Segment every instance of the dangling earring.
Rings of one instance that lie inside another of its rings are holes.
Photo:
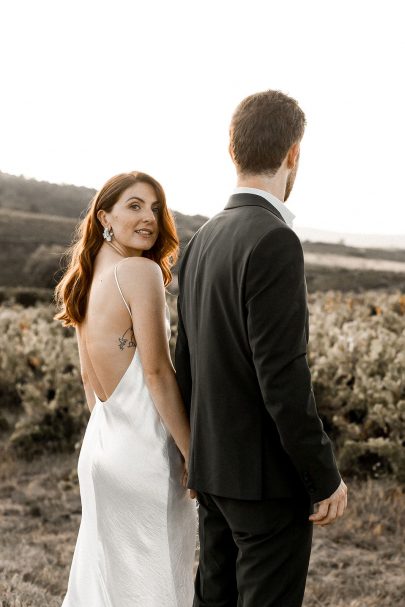
[[[113,232],[112,228],[105,227],[103,233],[103,238],[108,241],[111,242],[113,234]]]

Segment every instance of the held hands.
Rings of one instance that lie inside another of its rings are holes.
[[[183,460],[183,468],[181,478],[181,483],[184,488],[187,488],[188,478],[188,473],[187,460]],[[195,490],[191,489],[189,489],[189,495],[190,499],[195,499],[197,494]]]
[[[335,521],[336,519],[341,517],[346,509],[347,505],[347,487],[342,480],[336,491],[328,498],[319,502],[315,506],[317,511],[308,518],[315,524],[321,526],[325,526]]]

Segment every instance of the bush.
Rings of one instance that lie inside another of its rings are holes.
[[[9,437],[8,446],[22,455],[29,457],[45,450],[73,450],[75,444],[80,438],[88,416],[80,376],[78,355],[74,332],[64,328],[58,323],[52,320],[53,311],[51,307],[23,308],[16,306],[12,308],[0,308],[0,365],[4,385],[12,387],[17,391],[20,406],[17,399],[14,406],[14,414],[18,406],[23,408]],[[10,402],[1,401],[0,411],[10,410]]]
[[[326,429],[335,442],[342,473],[377,476],[391,474],[405,481],[405,384],[404,380],[405,358],[405,296],[399,293],[387,294],[368,292],[362,295],[344,294],[337,292],[329,292],[325,294],[315,294],[309,297],[311,314],[310,325],[309,360],[317,404]]]
[[[22,287],[8,287],[0,286],[0,304],[11,306],[14,304],[19,304],[24,307],[31,307],[37,304],[51,303],[53,296],[53,290],[46,288]]]
[[[404,380],[405,358],[405,295],[371,292],[358,294],[328,291],[309,295],[310,321],[310,337],[308,355],[317,405],[326,429],[334,442],[341,471],[346,475],[381,477],[390,476],[405,482],[405,385]],[[0,366],[2,377],[0,388],[0,428],[9,435],[8,446],[20,454],[29,457],[45,450],[72,450],[82,437],[88,414],[80,378],[78,352],[74,333],[52,320],[53,307],[37,305],[34,309],[17,306],[0,307]],[[172,337],[170,343],[172,356],[174,349],[177,317],[175,296],[168,295],[171,317]]]

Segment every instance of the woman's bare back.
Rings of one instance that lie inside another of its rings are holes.
[[[107,401],[116,388],[128,367],[135,353],[136,343],[129,309],[119,286],[119,272],[120,262],[109,255],[99,255],[96,260],[92,282],[90,289],[85,320],[77,328],[77,334],[80,357],[83,375],[100,401]]]

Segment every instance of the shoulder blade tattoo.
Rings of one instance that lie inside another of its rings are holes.
[[[120,350],[124,350],[124,348],[135,348],[136,346],[135,336],[133,330],[132,326],[125,331],[123,335],[118,338],[118,346]]]

